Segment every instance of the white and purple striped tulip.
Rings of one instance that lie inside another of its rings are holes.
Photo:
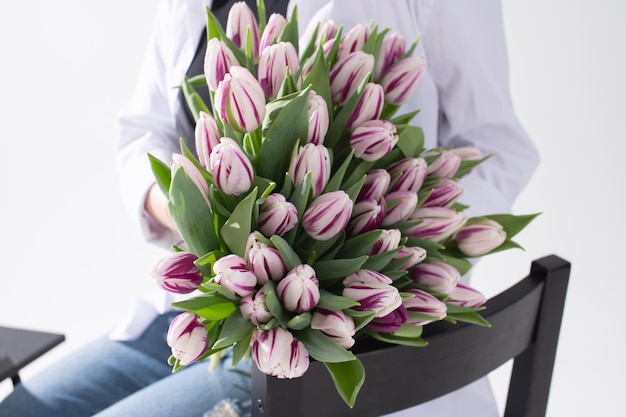
[[[338,344],[346,349],[351,348],[355,342],[354,336],[356,331],[354,320],[342,311],[334,311],[323,309],[317,309],[313,314],[310,326],[313,329],[319,330]]]
[[[324,139],[329,127],[329,116],[327,104],[323,97],[311,90],[308,94],[308,129],[307,142],[317,145],[323,144]]]
[[[252,294],[255,290],[257,282],[257,278],[253,272],[248,270],[246,261],[242,258],[233,254],[229,254],[217,260],[213,266],[213,270],[216,274],[214,278],[215,283],[219,284],[235,295],[242,297]]]
[[[248,30],[250,30],[252,35],[253,57],[258,59],[260,36],[257,21],[253,12],[245,1],[234,2],[230,8],[227,19],[225,32],[227,37],[238,47],[245,50],[248,37]]]
[[[374,75],[375,80],[380,81],[388,71],[406,52],[406,45],[405,38],[397,32],[395,32],[384,38],[375,64]]]
[[[388,314],[382,317],[376,317],[366,326],[370,329],[378,332],[387,333],[391,333],[397,331],[401,326],[407,322],[408,318],[408,313],[406,308],[402,305],[400,306]]]
[[[340,58],[330,71],[330,78],[331,94],[333,103],[341,106],[354,94],[367,76],[372,72],[374,63],[374,57],[362,51],[357,51]]]
[[[384,205],[384,201],[378,201],[371,199],[366,199],[357,202],[354,206],[352,211],[352,215],[347,227],[347,232],[349,236],[355,236],[372,230],[377,229],[381,226],[386,213],[386,209]]]
[[[351,53],[358,51],[362,51],[364,46],[372,32],[372,27],[363,23],[353,26],[341,41],[338,51],[338,60]]]
[[[239,195],[249,190],[251,186],[254,175],[252,166],[250,161],[236,142],[229,138],[222,138],[219,143],[213,150],[210,156],[210,171],[213,176],[215,185],[223,192],[228,195]]]
[[[307,370],[309,366],[309,355],[307,350],[303,343],[293,336],[289,331],[278,326],[268,330],[258,331],[253,340],[251,348],[251,355],[257,366],[260,371],[268,375],[283,379],[287,378],[290,379],[302,376]]]
[[[187,294],[199,288],[203,281],[203,275],[194,263],[197,259],[197,255],[187,252],[175,252],[162,259],[154,265],[151,275],[156,281],[159,287],[169,292],[180,294]]]
[[[385,98],[388,103],[395,105],[400,105],[410,98],[417,90],[420,86],[426,73],[427,66],[423,56],[410,56],[396,62],[386,73],[383,77],[381,84],[385,91]]]
[[[455,237],[459,249],[466,255],[474,257],[484,255],[499,247],[506,241],[507,235],[501,224],[493,220],[486,220],[468,224],[459,230]]]
[[[354,151],[355,157],[371,162],[379,160],[390,152],[397,143],[399,138],[396,133],[397,131],[395,124],[385,120],[370,120],[362,124],[353,131],[350,138],[350,144]]]
[[[469,146],[465,146],[463,147],[459,147],[451,148],[449,151],[457,155],[464,161],[474,161],[482,159],[483,155],[481,150],[477,148]]]
[[[376,317],[383,317],[395,310],[402,304],[402,299],[397,288],[393,284],[392,280],[379,272],[363,269],[345,278],[343,281],[344,288],[341,294],[345,297],[360,303],[360,305],[351,308],[358,311],[376,311]]]
[[[459,282],[456,287],[450,294],[451,299],[447,300],[448,303],[459,306],[472,308],[476,308],[482,306],[487,300],[485,296],[479,291],[469,286],[465,285]]]
[[[293,228],[296,224],[298,220],[298,215],[297,210],[293,203],[289,202],[282,194],[277,193],[273,193],[268,196],[260,207],[259,216],[259,229],[267,238],[276,235],[281,236]]]
[[[276,292],[285,309],[292,312],[301,313],[308,312],[316,306],[320,299],[319,284],[315,271],[312,267],[306,264],[301,264],[290,270],[287,274],[278,284],[276,288]]]
[[[266,302],[267,297],[262,288],[260,290],[253,294],[251,294],[242,298],[240,304],[240,310],[243,316],[251,321],[256,326],[269,322],[273,317],[268,308]]]
[[[313,239],[323,241],[331,239],[337,236],[344,230],[350,219],[353,207],[353,203],[348,194],[341,190],[323,194],[314,199],[302,217],[302,225],[305,230]]]
[[[460,278],[460,272],[452,266],[444,262],[434,261],[433,262],[421,263],[413,268],[411,278],[414,283],[421,285],[439,293],[450,295],[455,289]]]
[[[201,322],[199,316],[193,313],[187,312],[183,312],[175,317],[170,324],[167,334],[167,344],[171,347],[172,355],[179,361],[180,365],[185,366],[192,364],[200,358],[206,351],[208,347],[209,341],[208,331]]]
[[[448,150],[443,150],[439,151],[431,151],[424,154],[424,156],[431,156],[441,154],[438,158],[428,165],[427,172],[429,176],[450,177],[454,176],[458,170],[462,161],[460,156]]]
[[[461,228],[466,223],[467,218],[463,213],[444,207],[428,207],[426,208],[419,208],[410,216],[409,220],[420,220],[421,222],[404,230],[405,234],[409,236],[430,240],[435,242],[439,242],[444,240],[451,236]]]
[[[256,275],[259,284],[263,285],[270,280],[277,281],[284,277],[286,272],[286,267],[278,250],[256,239],[255,234],[251,233],[248,239],[246,251],[246,258],[248,262],[249,269]]]
[[[277,42],[278,37],[279,38],[288,22],[284,16],[279,13],[272,13],[269,18],[260,39],[259,49],[261,56],[265,48]]]
[[[210,155],[213,149],[219,144],[221,136],[216,121],[210,114],[200,111],[198,120],[195,127],[195,142],[196,150],[200,164],[206,169],[208,170],[210,165]]]
[[[208,184],[199,169],[194,165],[192,161],[185,156],[181,154],[174,153],[172,156],[172,161],[171,168],[172,176],[174,176],[177,170],[180,169],[187,175],[196,186],[210,207]]]
[[[422,186],[427,175],[427,164],[424,158],[419,157],[417,158],[405,158],[393,164],[389,168],[389,172],[392,178],[392,183],[389,191],[411,191],[415,192],[419,191]]]
[[[288,72],[294,75],[298,73],[300,66],[298,55],[296,50],[293,44],[288,42],[278,42],[263,49],[258,66],[258,74],[259,82],[266,96],[270,101],[276,98]]]
[[[364,183],[359,193],[357,201],[372,199],[371,200],[379,201],[387,192],[391,181],[391,177],[388,171],[384,169],[376,169],[368,172]]]
[[[384,226],[389,226],[407,220],[414,212],[418,203],[418,198],[417,193],[410,191],[394,191],[387,194],[384,198],[386,203],[387,211],[386,216],[382,224]]]
[[[404,247],[392,258],[395,260],[404,259],[406,262],[402,265],[398,267],[398,270],[407,270],[418,264],[424,260],[427,255],[427,251],[420,247]]]
[[[413,294],[413,297],[405,298],[403,300],[403,304],[409,312],[413,312],[432,317],[432,320],[426,320],[411,322],[409,323],[416,326],[423,325],[445,318],[447,314],[447,305],[429,293],[418,289],[409,289],[404,292]]]
[[[378,240],[374,244],[372,248],[368,254],[370,256],[383,253],[394,250],[398,248],[402,237],[400,230],[396,229],[383,229]]]
[[[456,181],[446,177],[442,177],[437,182],[431,192],[422,203],[420,207],[445,207],[449,208],[452,207],[463,193],[463,187]]]
[[[320,21],[317,27],[317,36],[316,40],[315,45],[318,46],[325,43],[329,40],[334,38],[338,31],[338,25],[334,20],[330,19],[325,19]]]
[[[384,92],[382,86],[378,84],[369,82],[364,88],[363,93],[359,101],[346,126],[347,130],[352,131],[363,124],[365,122],[379,118],[384,104]]]
[[[225,74],[224,79],[219,83],[214,95],[215,103],[215,108],[221,119],[225,121],[233,130],[241,132],[252,132],[260,126],[265,116],[266,109],[265,95],[263,89],[252,73],[244,67],[238,66],[232,66],[229,73]]]
[[[311,186],[314,197],[319,196],[327,185],[330,178],[331,170],[331,163],[328,149],[323,145],[317,145],[309,143],[304,146],[299,147],[298,151],[294,154],[290,162],[289,174],[296,186],[300,185],[309,171],[311,174]]]
[[[204,72],[208,87],[211,91],[215,91],[220,83],[233,66],[239,66],[240,64],[234,54],[224,42],[216,38],[213,38],[208,41],[204,61]]]

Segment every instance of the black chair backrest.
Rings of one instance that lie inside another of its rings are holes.
[[[253,366],[252,383],[252,417],[309,417],[378,416],[401,410],[431,400],[468,384],[488,374],[509,360],[514,359],[505,413],[505,417],[534,417],[545,416],[555,357],[570,271],[570,264],[557,256],[551,255],[534,261],[528,276],[500,294],[488,300],[482,315],[491,323],[490,329],[475,325],[439,323],[426,326],[424,337],[430,344],[423,348],[408,347],[371,342],[366,345],[359,342],[359,357],[366,369],[366,380],[358,396],[355,407],[350,409],[338,395],[327,371],[322,363],[312,361],[308,371],[303,377],[290,380],[282,380],[263,374]]]

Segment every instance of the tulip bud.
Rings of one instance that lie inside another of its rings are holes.
[[[395,63],[384,76],[381,83],[385,91],[385,98],[388,103],[395,105],[399,105],[403,103],[415,93],[421,84],[426,73],[426,63],[423,56],[418,57],[414,56],[410,56]]]
[[[399,270],[407,270],[411,268],[421,262],[425,259],[427,255],[427,251],[420,247],[403,247],[393,258],[394,260],[405,259],[405,263],[397,268]]]
[[[312,320],[310,325],[312,329],[319,330],[338,344],[346,349],[350,348],[354,345],[355,341],[353,337],[356,333],[354,320],[352,318],[341,311],[334,311],[323,309],[317,309],[313,315]]]
[[[310,266],[306,264],[301,264],[292,269],[278,284],[276,288],[276,292],[284,307],[289,311],[300,313],[309,312],[320,300],[319,283],[316,277],[315,270]]]
[[[502,225],[492,220],[486,220],[468,224],[458,231],[455,238],[459,249],[465,254],[469,256],[482,256],[501,246],[505,242],[507,235]]]
[[[259,50],[261,55],[265,48],[275,43],[282,33],[284,29],[288,22],[284,16],[279,13],[272,13],[269,18],[266,25],[262,35],[260,39]]]
[[[323,144],[324,139],[329,127],[329,116],[327,104],[323,97],[317,94],[313,91],[308,92],[308,131],[307,142],[317,145]]]
[[[387,191],[391,180],[389,173],[384,169],[377,169],[368,172],[364,183],[359,193],[358,201],[371,199],[372,200],[379,201]]]
[[[219,83],[215,93],[215,108],[221,118],[234,130],[241,132],[251,132],[259,127],[264,119],[266,110],[265,105],[265,97],[264,92],[260,84],[246,68],[238,66],[232,66],[229,73],[225,74],[224,79]]]
[[[389,173],[392,178],[392,183],[389,191],[410,191],[415,192],[419,191],[422,186],[427,175],[427,164],[424,158],[405,158],[393,164],[389,167]]]
[[[463,193],[463,188],[459,183],[446,177],[441,177],[432,190],[432,191],[426,198],[421,205],[421,207],[445,207],[449,208],[453,206],[457,200]]]
[[[327,148],[322,145],[316,145],[309,143],[299,149],[292,158],[290,162],[289,174],[296,186],[302,183],[307,173],[311,171],[311,177],[312,191],[314,197],[320,195],[326,186],[330,178],[331,168],[330,156]]]
[[[266,302],[266,295],[262,288],[254,294],[248,295],[242,298],[240,304],[240,310],[243,316],[251,321],[256,326],[269,322],[273,317],[268,308]]]
[[[195,127],[195,139],[196,153],[197,151],[199,161],[204,168],[208,170],[210,163],[210,155],[212,151],[220,142],[220,135],[216,121],[212,116],[202,111],[200,111],[198,120]]]
[[[367,75],[372,72],[374,63],[374,57],[362,51],[355,51],[339,59],[330,72],[330,80],[332,101],[338,105],[343,105],[356,91]]]
[[[277,235],[281,236],[294,227],[298,220],[298,214],[296,208],[292,203],[287,201],[283,195],[277,193],[273,193],[268,196],[260,207],[259,216],[259,227],[261,232],[267,237]]]
[[[400,306],[388,314],[382,317],[376,317],[366,326],[370,329],[379,332],[387,333],[391,333],[397,331],[401,326],[407,322],[408,318],[408,313],[406,308],[402,305]]]
[[[212,173],[215,184],[221,191],[228,195],[239,195],[249,190],[251,186],[254,175],[252,166],[249,160],[235,141],[229,138],[222,138],[220,142],[214,149],[210,156],[210,172]]]
[[[384,120],[371,120],[362,124],[353,131],[350,140],[350,144],[354,151],[355,156],[366,161],[377,161],[390,152],[396,144],[399,138],[396,134],[396,126],[391,122]]]
[[[431,156],[440,154],[440,156],[428,165],[427,173],[432,176],[449,177],[453,177],[459,169],[461,162],[461,157],[448,150],[444,150],[440,151],[431,151],[424,154],[426,156]]]
[[[240,297],[244,297],[254,292],[257,281],[255,274],[247,269],[247,265],[244,259],[234,254],[230,254],[219,259],[214,263],[213,268],[215,274],[214,281],[228,290],[232,293]]]
[[[436,261],[432,262],[424,263],[419,264],[413,268],[411,278],[415,283],[426,287],[436,292],[444,294],[451,294],[455,289],[460,278],[460,274],[458,270],[452,266],[443,262]]]
[[[152,270],[151,275],[156,280],[159,287],[170,292],[180,294],[187,294],[199,288],[203,281],[203,275],[193,262],[198,258],[194,254],[186,252],[176,252],[158,261]]]
[[[266,97],[271,100],[276,98],[279,91],[288,73],[297,74],[300,66],[297,52],[293,44],[286,42],[279,42],[264,49],[260,58],[258,68],[258,75],[260,84]]]
[[[351,29],[341,41],[338,52],[338,59],[356,51],[362,51],[364,46],[372,31],[372,29],[369,25],[363,24],[357,24]]]
[[[387,209],[387,213],[382,225],[385,226],[389,226],[408,219],[416,209],[418,202],[418,197],[416,193],[411,191],[394,191],[384,196]]]
[[[319,23],[317,33],[316,46],[326,43],[328,40],[333,39],[336,35],[338,31],[338,27],[335,21],[331,19],[325,19]]]
[[[213,38],[208,41],[204,61],[204,72],[208,86],[211,91],[215,91],[220,83],[233,66],[239,66],[240,64],[234,54],[226,44],[217,38]]]
[[[184,172],[196,186],[209,205],[209,191],[208,184],[198,169],[193,163],[193,162],[183,155],[175,153],[172,156],[171,172],[173,177],[178,169],[183,169]]]
[[[482,306],[487,300],[485,296],[479,291],[462,283],[458,283],[456,287],[450,294],[451,299],[447,301],[448,303],[464,307],[476,308]]]
[[[392,285],[393,281],[386,276],[377,272],[363,269],[346,277],[343,281],[344,288],[342,294],[345,297],[360,303],[361,305],[351,308],[358,311],[376,311],[376,317],[383,317],[395,310],[402,304],[402,300],[397,288]]]
[[[172,351],[172,355],[178,360],[182,366],[187,366],[198,360],[206,351],[208,347],[209,339],[208,332],[205,327],[200,321],[200,317],[193,313],[187,312],[183,312],[175,317],[170,324],[169,327],[166,340]]]
[[[406,235],[430,240],[435,242],[439,242],[448,238],[463,226],[468,219],[462,212],[458,212],[454,210],[442,207],[429,207],[427,208],[419,208],[410,216],[409,220],[421,220],[421,223],[408,228],[404,231]]]
[[[382,204],[372,199],[367,199],[365,200],[359,201],[354,205],[351,218],[348,224],[347,230],[348,236],[353,236],[367,232],[378,228],[381,226],[386,214],[386,209],[383,202],[381,201]]]
[[[375,80],[381,80],[390,68],[405,54],[406,48],[405,38],[395,31],[389,36],[384,38],[378,56],[375,66],[374,74],[375,76]]]
[[[412,297],[403,299],[403,304],[409,312],[412,312],[427,316],[432,317],[432,320],[423,320],[409,323],[416,326],[420,325],[424,325],[436,320],[440,320],[446,317],[447,313],[447,309],[446,304],[427,292],[417,289],[409,289],[404,292],[414,295]]]
[[[277,281],[284,277],[286,271],[286,267],[278,250],[258,240],[253,232],[248,239],[246,253],[246,259],[248,259],[248,265],[250,269],[257,277],[257,281],[260,285],[264,285],[268,280]]]
[[[351,216],[353,203],[348,194],[343,191],[339,190],[332,192],[323,194],[314,199],[302,217],[302,225],[305,230],[313,239],[323,241],[331,239],[339,235],[345,228]]]
[[[251,30],[252,38],[253,54],[254,58],[258,57],[259,49],[259,31],[257,21],[253,12],[245,1],[239,1],[232,4],[228,14],[225,33],[228,38],[239,48],[244,49],[248,38],[248,30]]]
[[[358,103],[347,124],[346,129],[352,131],[363,124],[365,122],[379,118],[384,104],[384,92],[381,85],[374,83],[368,83],[364,88],[363,93]]]
[[[309,366],[309,355],[303,343],[294,337],[289,331],[278,326],[268,330],[258,332],[251,346],[251,355],[259,370],[264,373],[279,378],[296,378],[304,375]]]
[[[460,147],[452,148],[448,151],[460,157],[464,161],[468,161],[479,160],[483,158],[481,150],[477,148],[469,146]]]
[[[378,254],[388,252],[397,249],[400,243],[402,236],[400,231],[396,229],[383,229],[380,236],[373,246],[368,255],[372,256]]]

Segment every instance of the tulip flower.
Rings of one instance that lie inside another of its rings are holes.
[[[423,158],[419,157],[417,158],[405,158],[391,165],[388,170],[392,180],[390,191],[410,191],[415,192],[419,191],[422,186],[427,175],[427,163]]]
[[[460,147],[454,147],[448,151],[460,157],[464,161],[473,161],[482,159],[483,155],[481,150],[477,148],[469,146],[464,146]]]
[[[259,51],[259,31],[257,21],[253,12],[245,1],[234,2],[231,7],[228,14],[225,33],[227,37],[239,48],[245,49],[248,37],[248,32],[250,29],[252,36],[252,44],[253,56],[257,59]]]
[[[304,375],[309,366],[309,355],[303,343],[294,337],[289,331],[279,327],[275,327],[271,329],[263,331],[259,331],[253,341],[251,348],[251,355],[259,370],[264,373],[281,379],[288,378],[296,378]]]
[[[386,204],[387,212],[382,224],[384,226],[388,226],[407,220],[412,215],[416,208],[418,203],[418,197],[416,193],[411,191],[394,191],[389,193],[384,197]]]
[[[213,268],[215,274],[214,281],[222,286],[234,294],[240,297],[244,297],[253,293],[257,283],[257,279],[254,273],[248,270],[246,261],[242,258],[233,254],[229,254],[219,259],[214,263]]]
[[[445,207],[449,208],[453,206],[458,199],[463,193],[463,188],[458,182],[446,177],[441,177],[430,193],[422,203],[420,207]]]
[[[222,138],[219,143],[214,149],[210,156],[210,167],[209,171],[212,173],[215,184],[221,191],[228,195],[239,195],[249,190],[251,186],[254,175],[252,166],[249,160],[237,143],[233,140],[229,138]]]
[[[345,228],[351,216],[353,203],[348,194],[343,191],[339,190],[332,192],[323,194],[314,199],[302,217],[302,225],[305,230],[313,239],[323,241],[331,239],[339,235]]]
[[[357,51],[340,58],[330,71],[330,80],[332,101],[338,105],[343,105],[357,90],[359,86],[368,74],[372,73],[374,62],[374,57],[362,51]]]
[[[309,312],[320,300],[319,281],[317,280],[315,270],[310,266],[306,264],[301,264],[292,269],[278,284],[276,288],[276,292],[284,307],[289,311],[300,313]]]
[[[283,195],[277,193],[273,193],[268,196],[260,207],[259,216],[259,229],[267,238],[276,235],[281,236],[293,228],[296,224],[298,220],[298,215],[296,207],[292,203],[287,201]]]
[[[413,296],[411,297],[403,299],[403,306],[410,312],[418,313],[422,315],[432,317],[432,320],[423,320],[409,323],[416,326],[428,324],[433,321],[440,320],[446,317],[447,313],[447,309],[446,304],[427,292],[417,289],[409,289],[404,292],[411,294]]]
[[[259,60],[258,69],[258,78],[265,95],[270,100],[275,99],[288,73],[297,74],[300,66],[297,52],[293,44],[288,42],[281,42],[268,46],[263,50]]]
[[[209,342],[208,332],[205,327],[200,321],[200,317],[194,313],[184,312],[175,317],[170,324],[166,337],[167,343],[171,348],[173,356],[179,361],[180,365],[185,366],[189,365],[196,361],[206,352]]]
[[[198,120],[195,127],[195,143],[197,155],[200,162],[203,167],[208,170],[210,163],[210,155],[212,151],[220,142],[220,133],[215,119],[210,115],[202,111],[200,111]]]
[[[172,159],[171,170],[173,177],[178,169],[182,169],[184,172],[196,186],[209,205],[209,190],[207,182],[197,167],[193,163],[193,162],[183,155],[176,153],[172,155]]]
[[[419,220],[422,222],[403,231],[409,236],[431,240],[437,242],[443,241],[452,235],[462,227],[466,223],[467,218],[462,212],[458,212],[454,210],[442,207],[429,207],[425,208],[419,208],[410,216],[409,220]]]
[[[392,285],[393,281],[384,275],[375,271],[362,269],[350,275],[343,280],[344,289],[341,294],[345,297],[360,303],[360,305],[351,308],[358,311],[376,311],[376,317],[383,317],[395,310],[402,304],[402,300],[397,288]]]
[[[352,318],[341,311],[334,311],[323,309],[317,309],[313,315],[310,325],[312,329],[320,330],[327,336],[341,346],[347,349],[351,348],[354,345],[355,341],[353,337],[356,333],[354,320]]]
[[[395,63],[387,72],[380,83],[385,91],[385,98],[388,103],[395,105],[399,105],[403,103],[412,96],[421,84],[426,73],[426,63],[423,56],[409,56]]]
[[[266,25],[260,40],[259,46],[259,50],[260,54],[269,46],[275,43],[282,33],[284,29],[288,22],[284,16],[279,13],[272,13],[269,18]]]
[[[469,286],[465,285],[459,282],[456,287],[450,294],[451,299],[446,301],[449,303],[458,306],[474,308],[482,306],[487,300],[485,296],[479,291]]]
[[[317,38],[315,44],[317,46],[325,43],[329,40],[334,38],[338,31],[338,26],[336,22],[331,19],[325,19],[320,21],[317,28]]]
[[[358,201],[354,206],[352,212],[352,216],[348,224],[347,230],[348,236],[353,236],[367,232],[378,228],[381,226],[386,214],[386,209],[383,201],[379,202],[372,199],[365,199],[367,200]]]
[[[377,161],[390,152],[396,144],[399,138],[396,134],[396,126],[391,122],[384,120],[371,120],[362,124],[353,131],[350,138],[350,144],[354,151],[355,157],[360,158],[366,161]]]
[[[384,92],[381,85],[374,83],[368,83],[364,88],[363,93],[347,124],[346,129],[352,131],[363,124],[365,122],[379,118],[384,104]]]
[[[374,79],[378,81],[381,80],[388,71],[406,52],[406,45],[405,38],[397,32],[395,32],[384,38],[375,64],[374,75]]]
[[[243,316],[251,321],[256,326],[269,322],[273,317],[268,308],[266,302],[266,295],[262,289],[253,294],[248,295],[242,298],[240,304],[240,310]]]
[[[387,333],[391,333],[397,331],[401,326],[407,322],[408,318],[408,313],[406,308],[401,304],[400,306],[388,314],[382,317],[377,317],[372,320],[367,326],[369,329],[380,332]]]
[[[465,254],[469,256],[482,256],[501,246],[505,241],[507,236],[505,231],[501,224],[492,220],[485,220],[468,224],[458,231],[455,238],[459,249]]]
[[[197,259],[197,255],[187,252],[175,252],[160,260],[153,268],[151,274],[156,281],[158,286],[163,289],[170,292],[180,294],[187,294],[199,288],[203,281],[203,276],[194,263]]]
[[[459,169],[461,162],[461,157],[448,150],[444,150],[440,151],[431,151],[423,155],[425,156],[441,155],[428,165],[427,173],[431,176],[449,177],[453,177]]]
[[[216,38],[213,38],[208,41],[204,61],[204,72],[208,87],[211,91],[215,91],[220,83],[233,66],[239,66],[240,64],[234,54],[224,42]]]
[[[234,130],[241,132],[252,132],[260,126],[265,116],[265,95],[263,89],[252,73],[244,67],[238,66],[232,66],[229,73],[225,74],[224,79],[219,83],[215,93],[215,109],[221,118]]]
[[[257,281],[260,285],[264,285],[268,280],[277,281],[284,277],[286,270],[285,264],[278,250],[256,239],[255,235],[253,232],[249,237],[246,252],[246,258],[248,262],[249,269],[256,275]]]
[[[330,156],[328,150],[325,146],[309,143],[299,149],[291,159],[289,169],[289,174],[296,186],[302,183],[307,173],[311,172],[312,191],[314,197],[320,195],[326,186],[330,178],[331,168]]]
[[[374,244],[368,255],[374,255],[382,253],[391,251],[397,249],[400,243],[402,236],[400,231],[396,229],[383,229],[378,240]]]
[[[351,53],[358,51],[362,51],[364,46],[372,32],[372,28],[368,25],[364,24],[358,24],[353,26],[341,41],[339,48],[338,55],[339,59]]]
[[[327,104],[323,97],[317,94],[313,91],[308,92],[308,129],[307,142],[317,145],[323,144],[324,139],[329,127],[329,116]]]
[[[407,270],[411,268],[421,262],[425,259],[427,255],[427,251],[420,247],[404,247],[398,251],[398,252],[393,258],[394,260],[403,259],[406,261],[404,264],[398,267],[398,270]]]
[[[452,266],[444,262],[436,261],[425,263],[419,264],[413,268],[411,278],[415,283],[421,285],[439,293],[446,294],[451,294],[455,289],[460,278],[460,272]]]
[[[384,169],[376,169],[368,172],[364,183],[359,193],[357,201],[372,199],[371,200],[379,201],[384,195],[387,192],[391,179],[388,171]]]

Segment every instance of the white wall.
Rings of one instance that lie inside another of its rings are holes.
[[[122,318],[135,292],[154,288],[148,272],[161,253],[144,245],[131,226],[119,196],[114,163],[114,145],[117,132],[116,115],[131,90],[154,17],[154,1],[123,2],[118,0],[96,3],[62,0],[53,3],[41,1],[0,3],[0,175],[2,179],[0,213],[0,325],[63,332],[68,341],[22,371],[23,380],[100,334]],[[525,1],[503,0],[510,56],[512,92],[518,114],[541,151],[542,165],[516,205],[516,213],[544,212],[517,240],[528,250],[503,253],[484,260],[475,271],[478,287],[491,296],[526,274],[531,260],[554,252],[572,262],[573,269],[549,406],[548,416],[581,415],[619,416],[621,389],[613,376],[626,371],[623,349],[626,333],[622,328],[620,296],[626,289],[623,272],[618,268],[625,229],[619,183],[626,148],[622,126],[626,88],[624,59],[626,3],[616,0],[600,0],[592,4],[581,0]],[[501,402],[507,366],[492,377]],[[0,398],[11,389],[7,381],[0,384]]]

